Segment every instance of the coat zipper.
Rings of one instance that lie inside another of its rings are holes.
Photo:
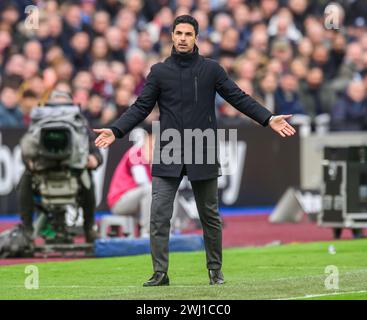
[[[195,80],[194,84],[195,82],[195,102],[197,105],[198,101],[198,80],[196,75],[194,80]]]

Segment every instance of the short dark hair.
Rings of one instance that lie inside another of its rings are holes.
[[[197,20],[191,16],[189,15],[183,15],[176,17],[173,23],[172,30],[173,33],[175,29],[178,24],[184,23],[191,24],[194,28],[195,32],[195,36],[198,35],[199,30],[199,26]]]

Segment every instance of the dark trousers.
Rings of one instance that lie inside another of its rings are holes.
[[[32,228],[32,219],[35,208],[34,197],[34,191],[32,185],[32,174],[29,170],[25,170],[21,178],[17,187],[17,194],[19,209],[20,216],[23,223],[27,228]],[[78,204],[82,207],[83,211],[84,223],[84,231],[90,230],[94,225],[95,220],[94,213],[96,202],[95,198],[93,181],[91,178],[92,186],[88,189],[80,182],[81,187],[78,196]]]
[[[151,213],[150,234],[151,252],[154,272],[158,271],[167,272],[168,268],[168,260],[169,248],[168,248],[170,228],[170,220],[172,216],[174,199],[183,175],[179,178],[163,177],[153,177],[152,184],[152,198]],[[207,180],[191,181],[196,203],[204,233],[204,241],[206,253],[207,269],[220,269],[222,264],[222,230],[221,219],[218,210],[218,197],[217,178]]]

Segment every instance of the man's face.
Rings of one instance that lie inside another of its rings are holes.
[[[1,91],[0,101],[6,108],[10,109],[15,108],[18,102],[17,91],[11,88],[6,87]]]
[[[181,23],[177,25],[176,25],[175,29],[172,33],[172,38],[173,44],[177,52],[181,53],[185,53],[192,52],[195,44],[196,37],[194,28],[191,24],[185,23]]]

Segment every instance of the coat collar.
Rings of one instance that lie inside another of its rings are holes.
[[[197,60],[199,56],[199,52],[198,48],[195,43],[193,52],[184,54],[177,52],[174,46],[172,47],[171,56],[176,63],[182,67],[189,67]]]

